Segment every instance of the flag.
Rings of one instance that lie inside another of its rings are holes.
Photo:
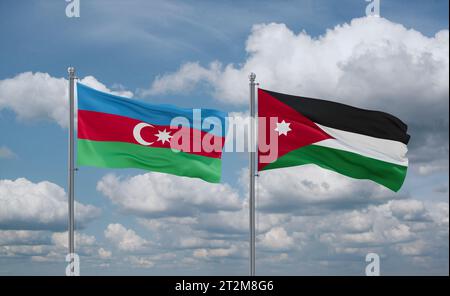
[[[350,177],[360,179],[368,179],[378,183],[394,191],[398,191],[403,184],[407,171],[408,161],[406,157],[408,141],[410,137],[407,133],[407,125],[397,118],[384,112],[366,110],[330,101],[288,95],[266,90],[258,89],[258,116],[266,119],[266,126],[259,125],[259,137],[270,138],[270,133],[276,133],[278,141],[278,153],[276,159],[269,163],[261,163],[261,153],[259,157],[258,167],[260,171],[307,164],[314,164]],[[267,128],[270,117],[276,117],[277,121]]]
[[[157,105],[104,93],[79,83],[77,84],[78,114],[77,165],[113,168],[136,168],[182,176],[199,178],[212,183],[220,182],[221,174],[221,158],[225,137],[225,113],[209,109],[185,109],[167,105]],[[173,124],[172,119],[178,119],[181,123]]]

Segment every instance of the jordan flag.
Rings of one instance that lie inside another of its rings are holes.
[[[334,102],[294,96],[258,89],[258,115],[260,119],[265,118],[265,124],[259,124],[259,139],[270,139],[270,133],[274,133],[278,140],[278,149],[277,158],[269,163],[262,163],[261,158],[265,154],[260,152],[258,167],[259,171],[308,164],[314,164],[350,177],[360,179],[368,179],[378,183],[394,191],[399,191],[404,181],[408,167],[407,146],[410,137],[407,133],[407,125],[397,118],[389,114],[382,112],[366,110]],[[270,117],[277,119],[270,124]],[[260,141],[260,151],[263,145]]]

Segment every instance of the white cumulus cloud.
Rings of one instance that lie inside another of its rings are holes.
[[[47,73],[37,72],[23,72],[11,78],[0,80],[0,111],[3,109],[9,109],[16,113],[19,120],[25,120],[40,119],[53,121],[64,128],[68,126],[69,107],[68,100],[68,80],[65,78],[60,78],[54,77]],[[80,82],[101,91],[123,96],[130,97],[134,94],[126,90],[111,90],[92,76],[88,76],[80,80]]]
[[[20,178],[15,180],[0,180],[0,229],[33,230],[61,230],[67,228],[67,197],[63,188],[51,182],[45,181],[34,183],[24,178]],[[99,216],[101,210],[91,205],[86,205],[76,202],[75,205],[75,217],[77,222],[77,226],[82,228],[90,221]]]
[[[46,244],[50,243],[50,235],[45,231],[40,231],[18,230],[0,230],[0,246],[11,245],[25,245],[42,244]]]
[[[333,209],[350,209],[360,207],[364,207],[371,204],[378,204],[389,200],[395,198],[395,194],[384,188],[370,181],[359,180],[355,180],[313,165],[305,165],[303,166],[265,171],[261,172],[258,181],[258,208],[262,211],[276,213],[293,213],[314,214]],[[245,181],[249,177],[243,171],[242,179]]]
[[[111,174],[107,175],[100,180],[97,185],[97,189],[114,203],[118,205],[125,211],[146,217],[159,216],[188,216],[196,212],[200,211],[214,212],[220,210],[228,210],[232,211],[240,209],[241,204],[239,200],[238,193],[227,184],[211,184],[198,179],[184,178],[165,174],[153,173],[147,173],[128,178],[121,178]]]
[[[112,254],[112,252],[107,250],[103,248],[99,248],[98,250],[98,254],[101,259],[107,259],[111,258]]]
[[[294,242],[293,238],[289,236],[285,229],[282,227],[278,226],[273,228],[262,236],[261,241],[261,243],[263,247],[275,250],[283,250],[291,248]]]
[[[150,243],[144,239],[138,235],[137,235],[135,231],[131,229],[127,229],[122,225],[118,223],[114,224],[109,224],[104,232],[105,238],[114,244],[119,250],[126,251],[136,251],[141,250],[147,246]]]
[[[377,106],[381,106],[380,100],[392,100],[392,95],[403,103],[408,100],[440,101],[448,92],[448,72],[449,64],[448,51],[449,30],[440,31],[433,37],[427,37],[416,31],[382,18],[368,18],[353,19],[349,24],[339,25],[318,37],[313,37],[304,32],[296,34],[285,25],[275,23],[255,25],[246,43],[247,59],[244,64],[237,66],[232,64],[222,67],[215,61],[207,69],[191,62],[181,66],[179,71],[158,77],[154,80],[151,91],[158,93],[177,91],[185,91],[187,86],[197,82],[207,81],[214,85],[217,98],[231,103],[246,104],[248,95],[248,73],[255,72],[262,87],[286,92],[297,93],[307,96],[323,96],[333,98],[342,98],[349,102],[370,105],[369,99],[373,98]]]

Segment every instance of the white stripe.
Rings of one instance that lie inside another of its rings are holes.
[[[407,147],[404,143],[396,141],[377,138],[360,134],[335,129],[317,124],[321,129],[334,138],[315,143],[314,145],[343,150],[363,155],[364,156],[404,166],[408,166],[408,161],[406,154],[408,150]]]

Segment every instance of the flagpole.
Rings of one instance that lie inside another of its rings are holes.
[[[69,252],[71,260],[70,265],[71,263],[70,275],[74,275],[74,265],[73,263],[75,250],[74,231],[75,222],[74,219],[74,175],[75,171],[74,162],[74,99],[75,73],[75,67],[68,67],[69,89],[69,103],[70,107],[69,124],[69,148],[68,155],[69,153],[68,170],[68,217],[69,215],[68,228]]]
[[[255,242],[256,238],[255,227],[255,180],[256,174],[255,169],[256,159],[256,155],[255,124],[256,103],[255,90],[256,83],[255,82],[256,76],[254,72],[249,75],[250,85],[250,150],[250,156],[249,175],[250,179],[249,186],[249,205],[250,247],[250,276],[255,276]]]

